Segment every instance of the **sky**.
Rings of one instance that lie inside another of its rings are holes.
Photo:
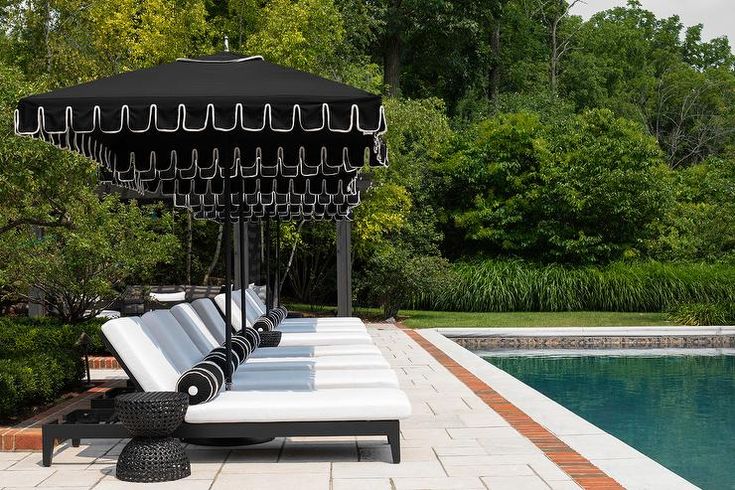
[[[669,17],[676,14],[680,17],[685,26],[700,24],[704,25],[703,39],[707,40],[719,36],[726,35],[730,40],[731,45],[735,45],[735,0],[640,0],[643,8],[653,12],[659,17]],[[583,0],[587,3],[576,5],[572,12],[587,19],[593,14],[599,11],[627,4],[626,0]]]

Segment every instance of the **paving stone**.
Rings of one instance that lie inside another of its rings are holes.
[[[492,476],[488,477],[482,477],[481,479],[490,490],[549,490],[549,486],[541,479],[537,476],[523,476],[501,477]]]
[[[4,487],[33,487],[39,484],[54,474],[56,469],[42,467],[34,470],[22,470],[10,471],[6,470],[0,471],[0,484]]]
[[[426,477],[447,476],[439,462],[436,462],[403,462],[399,464],[376,462],[340,463],[334,463],[332,466],[332,472],[333,478],[366,478],[395,477]]]
[[[93,471],[87,470],[81,471],[75,470],[59,469],[48,478],[42,482],[39,486],[43,488],[50,487],[85,487],[89,488],[96,484],[106,475],[98,471]]]
[[[276,479],[270,474],[256,474],[220,475],[211,487],[211,490],[250,489],[287,490],[292,490],[296,488],[299,490],[330,490],[330,479],[329,474],[297,473],[289,473],[287,474],[279,474]]]
[[[251,463],[245,462],[237,464],[229,460],[222,467],[221,474],[234,473],[267,474],[275,474],[280,475],[293,473],[304,474],[324,474],[329,475],[330,471],[330,463],[322,462],[317,462],[279,463],[275,464],[271,463]],[[360,464],[358,463],[334,463],[337,464]]]
[[[485,489],[486,487],[479,478],[473,478],[469,477],[461,478],[447,477],[445,478],[393,478],[392,481],[396,490],[466,490]]]
[[[149,490],[208,490],[212,485],[212,480],[197,480],[188,478],[170,482],[160,482],[140,484],[141,483],[131,483],[118,480],[114,478],[104,478],[99,484],[94,487],[94,490],[130,490],[135,488]]]
[[[332,482],[332,490],[392,490],[390,479],[381,478],[379,479],[365,479],[361,480],[351,479],[334,479]]]

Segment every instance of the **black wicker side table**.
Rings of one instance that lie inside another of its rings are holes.
[[[191,475],[190,462],[179,441],[170,436],[183,421],[188,405],[188,395],[176,392],[145,392],[120,395],[115,400],[115,414],[133,437],[123,449],[118,459],[115,473],[119,480],[134,482],[157,482],[177,480]]]

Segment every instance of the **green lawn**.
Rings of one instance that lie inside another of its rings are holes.
[[[426,311],[404,311],[403,323],[411,328],[464,327],[591,327],[616,326],[671,325],[664,313],[591,312],[534,312],[488,313],[442,312]]]
[[[479,313],[401,310],[399,319],[408,327],[417,328],[486,327],[584,327],[672,325],[665,313],[605,312],[524,312],[502,313]],[[332,306],[323,306],[311,307],[307,305],[294,304],[289,306],[295,311],[301,311],[310,314],[329,314],[337,310]],[[377,320],[380,315],[380,310],[376,308],[355,308],[355,315],[371,320]]]

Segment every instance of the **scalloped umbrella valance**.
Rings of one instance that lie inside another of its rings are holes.
[[[386,165],[386,152],[381,137],[387,128],[381,97],[303,72],[268,63],[260,57],[243,57],[229,52],[196,59],[183,59],[151,68],[126,73],[21,99],[15,115],[15,133],[45,140],[57,146],[84,154],[111,172],[139,176],[148,181],[161,177],[189,179],[195,171],[205,174],[218,162],[218,169],[231,168],[233,177],[331,175],[339,171],[350,172],[367,165]]]

